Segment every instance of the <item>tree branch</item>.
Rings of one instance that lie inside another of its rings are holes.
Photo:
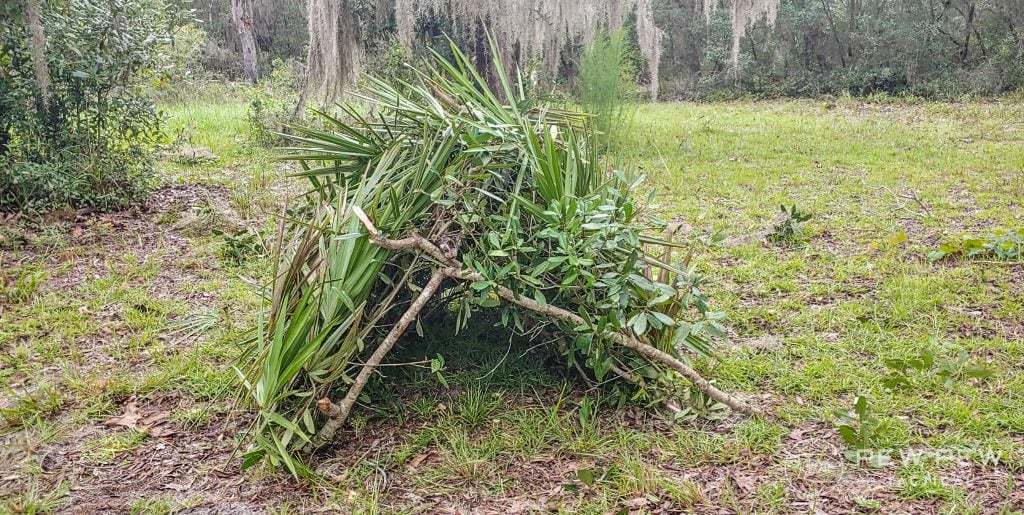
[[[690,366],[669,354],[619,331],[606,331],[604,335],[610,338],[619,345],[630,349],[654,361],[662,363],[671,368],[683,376],[697,388],[713,399],[736,411],[750,415],[763,415],[762,411],[717,388]],[[523,308],[575,326],[586,325],[586,321],[576,314],[550,304],[541,304],[534,300],[517,294],[505,286],[498,286],[495,291],[498,296]],[[478,272],[450,267],[446,267],[441,270],[449,277],[465,280],[476,281],[485,280]]]
[[[710,397],[736,411],[750,415],[765,415],[762,411],[723,391],[714,386],[697,371],[673,356],[620,331],[605,331],[604,335],[619,345],[630,349],[653,361],[661,363],[673,369]],[[353,206],[353,212],[369,231],[373,243],[392,250],[420,250],[430,255],[446,266],[437,271],[446,276],[460,280],[479,281],[486,279],[478,272],[464,269],[462,264],[424,237],[417,235],[395,240],[383,237],[366,215],[358,206]],[[541,304],[531,298],[523,297],[505,286],[498,286],[495,291],[498,296],[523,308],[546,316],[553,319],[579,326],[586,325],[586,321],[578,315],[550,304]]]
[[[326,398],[320,399],[317,403],[318,408],[328,417],[327,421],[312,441],[314,447],[318,447],[331,440],[339,429],[343,426],[350,412],[373,373],[426,304],[436,292],[447,275],[437,268],[432,274],[428,282],[410,306],[363,366],[345,397],[338,405]]]

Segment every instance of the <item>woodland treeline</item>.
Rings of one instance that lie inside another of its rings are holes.
[[[112,209],[141,200],[152,183],[152,149],[164,142],[158,104],[181,100],[203,90],[218,95],[217,83],[245,80],[261,87],[244,89],[250,103],[247,118],[260,145],[273,146],[284,123],[302,119],[306,106],[329,106],[367,74],[398,85],[414,81],[418,64],[436,57],[454,59],[451,43],[464,51],[491,90],[502,93],[496,61],[510,78],[522,82],[530,99],[569,99],[606,121],[617,119],[613,106],[620,100],[848,95],[890,95],[942,99],[997,95],[1024,87],[1024,0],[512,0],[484,2],[477,0],[19,0],[0,3],[0,163],[7,171],[0,179],[0,209],[44,210],[63,205]],[[486,35],[489,31],[500,43],[491,54]],[[610,135],[610,122],[598,132]]]
[[[648,60],[641,55],[643,32],[637,30],[638,9],[649,9],[660,44],[657,95],[665,99],[710,99],[740,96],[810,96],[847,93],[855,95],[882,93],[938,98],[997,94],[1024,86],[1024,0],[768,0],[654,0],[625,6],[622,26],[635,47],[638,81],[649,86],[652,76]],[[334,0],[336,5],[352,23],[352,41],[358,41],[362,65],[380,69],[394,66],[403,22],[402,9],[412,10],[414,38],[424,43],[410,48],[445,48],[444,34],[452,35],[463,48],[476,49],[478,58],[487,60],[482,32],[471,26],[495,20],[469,20],[451,13],[466,14],[465,1],[418,3],[449,4],[452,9],[424,9],[412,0]],[[269,73],[271,60],[303,62],[307,53],[307,2],[303,0],[252,0],[253,20],[263,73]],[[231,20],[231,0],[194,0],[195,16],[208,37],[201,58],[204,67],[219,74],[240,75],[238,33]],[[546,70],[555,83],[571,88],[579,56],[586,43],[578,26],[591,27],[594,10],[565,14],[565,36],[555,70]],[[525,69],[538,66],[536,55],[520,54],[505,56]],[[522,8],[522,23],[528,26],[541,11]]]

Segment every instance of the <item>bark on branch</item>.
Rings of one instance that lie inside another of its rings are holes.
[[[631,336],[618,331],[605,331],[604,335],[619,345],[630,349],[656,362],[663,363],[683,376],[697,388],[713,399],[739,412],[750,415],[764,415],[759,409],[717,388],[694,369],[668,353],[642,342]],[[500,298],[526,309],[575,326],[585,325],[586,321],[577,314],[550,304],[541,304],[531,298],[522,296],[503,286],[498,286],[496,293]],[[441,269],[447,276],[463,280],[478,281],[485,279],[478,272],[451,267]]]
[[[373,373],[430,299],[437,291],[446,276],[439,268],[433,272],[429,280],[420,293],[363,366],[345,397],[340,403],[336,404],[326,398],[320,399],[317,403],[318,408],[328,417],[327,421],[312,441],[314,447],[318,447],[331,440],[339,429],[343,426],[348,416]]]
[[[750,415],[765,415],[761,410],[717,388],[694,369],[668,353],[642,342],[630,335],[619,331],[605,331],[604,335],[619,345],[630,349],[653,361],[665,364],[687,379],[694,386],[712,398],[736,411]],[[438,271],[448,277],[463,280],[476,281],[485,280],[479,272],[466,269],[459,262],[443,252],[426,238],[416,235],[396,240],[384,238],[361,209],[354,207],[353,211],[370,232],[373,243],[392,250],[421,250],[446,265]],[[524,297],[503,286],[498,286],[495,292],[498,296],[523,308],[575,326],[585,325],[586,321],[577,314],[550,304],[541,304],[530,298]]]

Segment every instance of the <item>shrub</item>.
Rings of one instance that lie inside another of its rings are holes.
[[[249,91],[249,105],[246,116],[251,140],[256,144],[267,147],[273,146],[281,142],[279,134],[284,131],[284,124],[290,121],[298,101],[299,75],[293,62],[285,62],[279,59],[273,61],[273,69],[269,78],[254,86]]]
[[[25,17],[17,5],[0,7],[0,107],[4,114],[0,135],[0,161],[9,172],[0,183],[0,209],[48,210],[61,207],[113,209],[140,202],[152,183],[152,146],[161,139],[160,117],[141,86],[159,76],[157,56],[159,48],[170,41],[166,28],[172,26],[175,11],[162,0],[52,0],[41,5],[41,21],[45,31],[45,59],[49,68],[40,72],[34,68]],[[50,82],[41,86],[38,76]]]
[[[838,82],[840,88],[858,96],[879,93],[899,94],[905,92],[908,87],[908,79],[904,70],[892,67],[880,67],[860,70],[847,71],[841,74]]]
[[[38,207],[45,207],[47,200],[40,204],[40,199],[53,199],[70,191],[72,178],[67,166],[57,163],[9,162],[5,160],[0,162],[0,167],[6,172],[0,175],[0,206],[10,206],[19,210],[34,210]]]
[[[630,46],[621,33],[611,35],[603,34],[596,36],[591,47],[584,52],[580,63],[578,81],[579,102],[583,110],[593,115],[594,128],[598,133],[600,145],[606,147],[618,140],[622,127],[632,112],[632,105],[636,95],[635,71],[630,59]]]

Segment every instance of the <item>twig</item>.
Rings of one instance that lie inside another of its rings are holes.
[[[893,193],[896,197],[911,201],[917,204],[923,211],[924,216],[928,217],[932,217],[931,211],[919,196],[917,192],[909,189],[907,193]],[[914,213],[920,216],[922,214]]]
[[[322,398],[317,403],[318,408],[327,415],[328,420],[314,438],[312,443],[314,447],[318,447],[331,440],[337,431],[342,427],[359,396],[374,372],[394,345],[404,333],[430,299],[437,291],[447,274],[438,269],[432,273],[428,282],[423,288],[420,293],[363,366],[344,399],[338,404],[333,403],[329,398]]]
[[[886,186],[873,187],[869,186],[867,187],[876,191],[883,191],[893,196],[897,201],[895,210],[905,210],[914,215],[920,217],[932,217],[932,213],[917,191],[911,189],[904,193],[899,193]],[[918,205],[924,212],[917,212],[907,207],[906,203],[900,204],[897,199],[902,199],[907,201],[911,201]]]

